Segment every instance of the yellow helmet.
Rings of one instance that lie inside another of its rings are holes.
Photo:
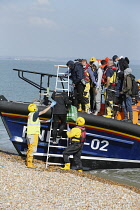
[[[79,125],[84,125],[85,123],[85,119],[82,117],[78,117],[76,120],[76,124]]]
[[[30,104],[28,107],[28,111],[31,112],[36,112],[38,109],[36,105],[37,104]]]
[[[140,83],[140,79],[139,79],[135,82]]]
[[[96,58],[95,57],[91,57],[90,60],[90,62],[92,62],[96,61]]]

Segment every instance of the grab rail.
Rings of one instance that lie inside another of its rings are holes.
[[[40,101],[41,99],[42,91],[44,91],[48,90],[48,89],[50,86],[50,80],[52,77],[56,77],[56,75],[52,74],[45,73],[39,72],[30,71],[26,70],[17,69],[13,69],[13,70],[18,72],[18,77],[31,85],[38,89],[39,89],[40,97]],[[24,76],[24,73],[35,74],[40,75],[40,81],[41,82],[37,83],[28,78]],[[47,87],[43,87],[43,77],[46,76],[47,78]],[[59,76],[61,80],[63,80],[65,79],[61,77],[63,76]],[[53,92],[53,90],[49,90],[49,92]],[[64,86],[63,84],[62,82],[62,86]]]

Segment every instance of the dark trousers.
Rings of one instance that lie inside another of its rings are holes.
[[[53,130],[52,134],[53,136],[53,140],[56,140],[57,135],[60,136],[61,136],[64,129],[66,125],[66,114],[54,114],[53,117]],[[59,126],[59,124],[59,120],[61,124],[59,130],[57,134],[58,124]]]
[[[132,120],[133,120],[132,109],[132,97],[130,96],[128,97],[124,96],[124,115],[125,119],[128,119],[128,112],[129,114],[129,119]]]
[[[78,107],[79,109],[78,104],[81,104],[83,112],[84,110],[85,112],[85,102],[83,94],[85,87],[81,82],[77,84],[74,89],[74,98],[73,105],[77,107],[77,109]]]
[[[96,108],[95,105],[96,103],[95,98],[96,94],[95,93],[96,87],[91,87],[90,90],[90,109],[92,113]]]
[[[115,85],[110,85],[106,91],[106,102],[113,101],[114,101],[115,97]]]
[[[81,158],[82,146],[79,142],[74,142],[74,141],[70,144],[72,145],[70,145],[64,150],[63,154],[64,162],[66,163],[70,163],[69,158],[70,155],[73,155],[75,164],[76,164],[77,170],[82,170],[82,165]]]

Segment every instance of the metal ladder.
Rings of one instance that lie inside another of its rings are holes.
[[[67,148],[68,144],[68,138],[63,138],[63,136],[57,143],[59,144],[55,145],[53,144],[51,140],[53,139],[52,135],[53,125],[53,120],[51,121],[50,130],[47,137],[48,141],[48,147],[46,161],[46,168],[50,165],[63,165],[62,163],[58,162],[56,162],[50,161],[50,158],[61,158],[63,157],[62,153],[63,149]],[[62,77],[62,74],[63,76],[65,72],[60,72],[60,68],[61,70],[61,71],[67,68],[69,72],[69,68],[65,65],[55,65],[56,68],[57,66],[57,75],[56,79],[55,90],[59,92],[68,92],[68,97],[69,95],[69,73],[67,77]],[[66,146],[63,146],[60,142],[60,140],[63,141],[65,141]],[[69,126],[69,124],[67,124],[67,130],[64,130],[65,133],[68,130]],[[59,153],[54,152],[56,148],[56,150],[58,149],[60,150]],[[53,119],[53,115],[52,118]]]

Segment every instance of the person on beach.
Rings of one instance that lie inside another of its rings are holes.
[[[27,127],[27,137],[28,147],[26,161],[26,166],[29,168],[36,168],[33,163],[33,153],[36,152],[38,143],[38,139],[40,132],[40,123],[39,116],[44,114],[52,107],[57,103],[54,101],[53,101],[50,106],[45,109],[44,110],[39,112],[37,107],[36,104],[30,104],[28,107],[28,111],[30,112],[28,116]]]
[[[70,163],[69,156],[72,155],[73,155],[76,166],[76,170],[82,172],[83,167],[82,169],[81,155],[83,145],[85,140],[86,140],[86,136],[85,123],[85,119],[82,117],[78,117],[76,121],[76,124],[77,126],[73,128],[69,131],[67,133],[68,138],[71,138],[71,144],[64,150],[63,155],[64,161],[65,163],[65,167],[60,169],[70,169]]]

